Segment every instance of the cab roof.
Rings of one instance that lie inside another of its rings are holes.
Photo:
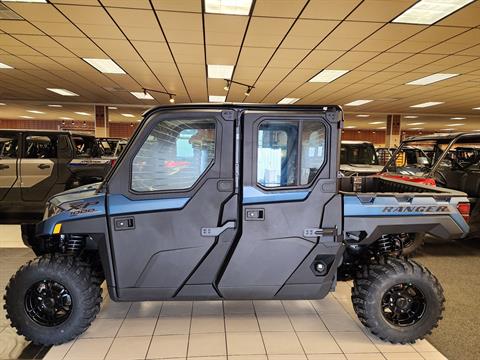
[[[438,143],[449,143],[452,141],[456,140],[456,142],[464,143],[475,142],[480,142],[480,132],[457,132],[459,133],[439,134],[424,135],[418,136],[413,136],[409,137],[404,140],[406,142],[429,141],[434,141]]]

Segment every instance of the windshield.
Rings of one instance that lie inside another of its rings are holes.
[[[377,165],[379,164],[377,156],[373,144],[369,143],[365,143],[351,144],[341,143],[341,164],[352,164],[373,165]]]
[[[99,157],[99,149],[95,138],[91,136],[74,135],[72,138],[74,142],[76,155],[78,157]]]

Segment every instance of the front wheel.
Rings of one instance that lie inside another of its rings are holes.
[[[433,328],[437,327],[439,321],[442,317],[445,301],[442,288],[435,276],[427,269],[414,261],[406,259],[387,258],[376,264],[369,265],[365,272],[356,279],[352,291],[352,300],[355,312],[362,323],[375,335],[381,339],[395,343],[412,343],[430,334]]]
[[[100,283],[90,265],[76,257],[53,254],[49,254],[37,258],[22,266],[10,280],[6,288],[5,303],[4,307],[11,322],[11,326],[17,329],[17,333],[36,344],[47,345],[57,345],[70,341],[85,331],[96,317],[102,301]]]

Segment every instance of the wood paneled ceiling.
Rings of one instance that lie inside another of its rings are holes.
[[[409,106],[428,101],[444,102],[438,106],[422,109],[422,113],[478,115],[480,111],[472,109],[480,106],[480,2],[476,1],[431,26],[391,23],[393,19],[414,4],[416,0],[255,0],[249,16],[204,13],[202,0],[51,0],[45,4],[7,2],[1,3],[23,18],[19,20],[0,20],[0,62],[10,65],[14,69],[0,69],[0,101],[23,100],[60,102],[66,99],[45,89],[64,88],[81,95],[67,100],[85,103],[145,104],[168,103],[168,95],[151,92],[154,101],[136,99],[130,92],[148,88],[175,93],[177,102],[207,102],[209,95],[227,95],[227,101],[275,103],[285,97],[301,98],[297,104],[345,104],[357,99],[372,99],[370,103],[345,110],[400,113],[419,112]],[[208,79],[206,64],[234,64],[233,80],[255,86],[248,98],[244,95],[245,88],[234,84],[227,93],[223,79]],[[124,70],[127,74],[103,74],[86,63],[82,58],[110,58]],[[323,69],[351,70],[331,83],[312,83],[307,81]],[[461,75],[426,86],[413,86],[406,83],[434,73],[457,73]]]

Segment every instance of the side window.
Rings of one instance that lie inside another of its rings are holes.
[[[25,142],[25,158],[36,159],[48,159],[57,158],[57,140],[58,140],[56,136],[48,137],[50,136],[43,136],[33,135],[31,136],[27,136]]]
[[[132,178],[131,189],[140,192],[167,190],[179,190],[191,188],[213,162],[215,155],[215,120],[211,119],[203,120],[170,120],[159,122],[148,137],[132,161]]]
[[[6,134],[0,134],[0,159],[13,159],[17,158],[18,150],[18,140],[17,136],[13,136]]]
[[[325,126],[319,121],[283,121],[269,120],[261,123],[258,132],[257,161],[257,183],[265,187],[275,188],[289,186],[305,185],[311,183],[325,161]]]

